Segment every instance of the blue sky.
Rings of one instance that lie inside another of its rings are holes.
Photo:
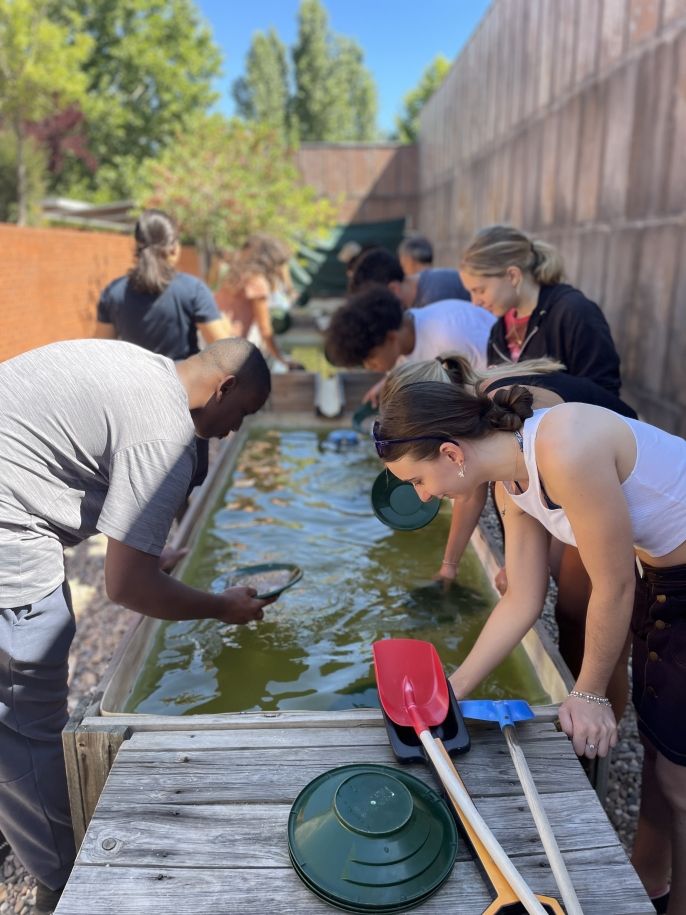
[[[384,133],[393,129],[395,115],[401,111],[403,96],[416,85],[427,66],[439,52],[452,60],[469,38],[488,7],[490,0],[324,0],[331,30],[355,39],[364,51],[366,65],[373,74],[377,85],[379,107],[378,126]],[[243,73],[245,58],[254,32],[274,27],[283,42],[290,48],[296,39],[298,0],[196,0],[197,6],[213,30],[215,42],[224,53],[224,75],[216,89],[222,94],[218,108],[229,115],[234,110],[228,89],[234,79]]]

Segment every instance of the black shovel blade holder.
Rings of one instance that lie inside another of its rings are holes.
[[[447,752],[451,755],[455,755],[467,752],[470,747],[470,738],[456,698],[451,687],[448,682],[449,707],[447,715],[443,723],[430,729],[433,736],[441,740]],[[424,749],[416,733],[413,728],[396,725],[381,708],[391,748],[399,763],[423,763],[427,761]]]

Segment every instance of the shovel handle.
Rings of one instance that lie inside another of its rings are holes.
[[[448,764],[440,752],[441,743],[433,738],[429,729],[425,728],[418,735],[422,743],[453,803],[458,806],[510,885],[513,890],[530,915],[546,915],[546,911],[505,852],[479,813],[457,774],[452,763]]]
[[[507,725],[502,728],[513,762],[550,865],[568,915],[583,915],[583,912],[551,826],[542,804],[541,799],[513,725]]]
[[[461,808],[451,799],[454,808],[462,826],[496,894],[496,898],[481,915],[498,915],[518,900],[516,895],[466,818]],[[549,913],[553,915],[566,915],[556,898],[536,893],[537,898]],[[438,748],[447,763],[452,766],[452,762],[446,749],[439,740]],[[464,784],[456,770],[455,776]]]

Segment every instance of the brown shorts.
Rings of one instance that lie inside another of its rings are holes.
[[[660,569],[643,565],[643,576],[637,579],[632,625],[633,641],[632,667],[633,671],[632,698],[637,713],[639,730],[666,758],[678,765],[686,765],[686,565]]]

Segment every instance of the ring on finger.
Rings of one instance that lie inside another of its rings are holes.
[[[596,745],[593,743],[587,743],[587,749],[591,751],[595,751],[596,749]]]

